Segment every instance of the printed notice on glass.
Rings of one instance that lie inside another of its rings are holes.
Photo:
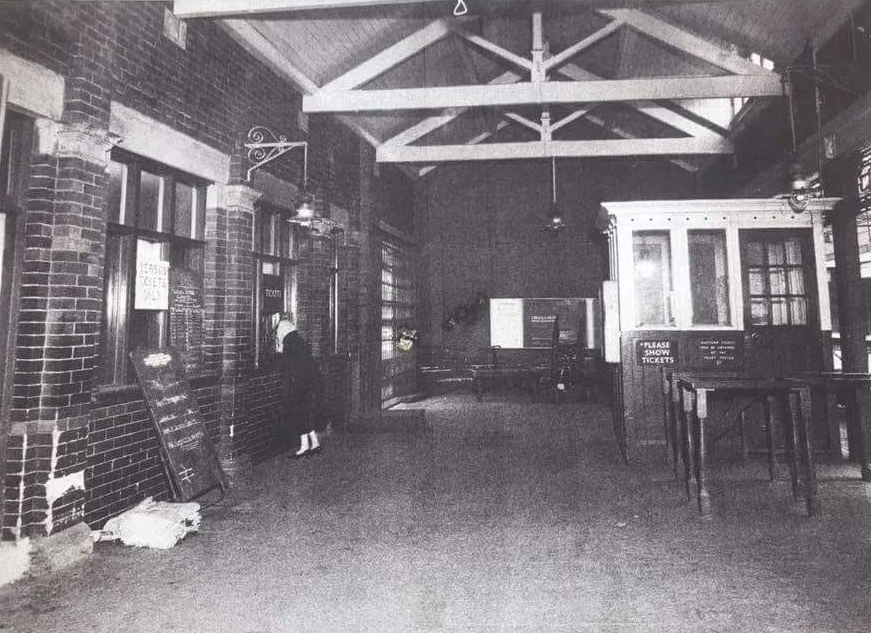
[[[169,262],[160,260],[139,260],[136,267],[135,294],[134,308],[138,310],[167,310],[169,302]]]
[[[523,299],[492,298],[490,302],[490,334],[491,346],[499,346],[505,348],[522,348],[524,343],[523,320]]]

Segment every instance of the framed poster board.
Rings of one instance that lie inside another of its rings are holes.
[[[551,348],[553,339],[555,320],[559,329],[559,343],[564,344],[576,344],[580,339],[588,348],[595,345],[590,315],[594,314],[597,300],[592,298],[490,298],[490,345],[505,348]]]
[[[190,389],[179,353],[173,347],[161,350],[135,350],[131,355],[158,437],[164,462],[173,491],[174,498],[186,502],[216,487],[226,488],[225,478],[215,450],[210,440],[197,402]]]

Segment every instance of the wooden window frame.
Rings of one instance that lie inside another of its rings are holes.
[[[784,229],[758,229],[752,237],[744,237],[741,243],[742,267],[742,281],[745,288],[743,306],[747,327],[816,327],[812,321],[813,307],[817,300],[811,285],[815,280],[810,279],[808,257],[814,256],[810,242],[811,237],[794,230]],[[771,265],[767,245],[778,240],[784,247],[787,239],[796,239],[799,243],[799,250],[802,260],[799,264],[786,264],[786,253],[784,249],[784,263]],[[768,322],[763,324],[752,324],[751,307],[753,298],[764,298],[767,302]],[[763,263],[759,265],[750,265],[747,250],[752,239],[760,240],[763,245]],[[773,313],[772,299],[782,299],[786,301],[786,313],[788,322],[775,324],[772,317]],[[805,304],[805,323],[794,323],[789,301],[798,298],[803,299]],[[772,293],[770,276],[771,270],[784,270],[785,293]],[[750,276],[751,269],[760,269],[764,286],[762,294],[751,293]],[[804,293],[792,293],[789,270],[799,270],[803,275]]]
[[[101,357],[102,361],[99,384],[106,387],[131,385],[134,377],[129,359],[131,331],[134,308],[137,243],[139,239],[168,244],[170,262],[178,261],[181,255],[194,260],[193,266],[185,266],[204,279],[204,247],[206,182],[183,172],[116,148],[112,154],[112,163],[125,165],[125,169],[117,217],[114,209],[107,209],[110,219],[107,223],[104,299],[102,318]],[[158,220],[161,229],[138,227],[141,174],[144,170],[161,178],[164,195],[158,213],[167,223],[166,227]],[[189,186],[197,193],[192,204],[191,237],[174,234],[178,207],[175,196],[177,182]],[[170,316],[168,310],[157,316],[157,346],[161,348],[167,346],[170,327]]]
[[[256,204],[252,248],[255,280],[253,301],[254,341],[254,349],[253,360],[255,368],[266,369],[274,367],[277,361],[277,356],[265,356],[263,348],[266,334],[263,322],[263,292],[264,264],[271,263],[278,266],[284,290],[283,303],[283,311],[292,312],[297,323],[299,322],[298,303],[299,280],[294,278],[300,272],[300,244],[306,237],[304,228],[301,224],[288,221],[292,211],[267,202],[260,201]],[[264,247],[266,226],[279,228],[279,236],[275,236],[274,232],[270,233],[269,242],[276,244],[275,253]],[[288,291],[296,285],[296,293]]]
[[[344,233],[343,229],[336,227],[330,231],[330,236],[332,264],[330,268],[329,291],[329,316],[331,351],[334,355],[341,353],[341,332],[340,323],[341,297],[340,286],[341,260],[341,249]]]
[[[7,109],[10,81],[0,74],[0,163],[5,163],[6,180],[0,184],[0,205],[1,221],[5,223],[0,265],[2,280],[0,287],[0,477],[5,477],[7,460],[7,446],[14,388],[15,358],[13,352],[18,330],[16,316],[19,312],[21,279],[24,250],[18,242],[23,242],[25,215],[22,211],[25,207],[25,195],[29,179],[33,143],[34,123],[32,118]],[[0,527],[2,527],[5,501],[5,487],[0,486]],[[13,140],[16,133],[19,141]]]

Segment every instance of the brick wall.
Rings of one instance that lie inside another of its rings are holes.
[[[84,519],[93,529],[99,529],[108,518],[134,505],[149,496],[162,500],[171,498],[171,490],[160,454],[158,439],[145,402],[138,394],[129,392],[114,403],[92,409],[87,430],[87,466],[85,474],[85,496]],[[219,388],[215,385],[193,389],[211,439],[215,442],[219,441],[218,424]]]
[[[300,94],[249,55],[210,20],[189,20],[186,50],[178,47],[162,36],[163,14],[172,3],[45,2],[0,2],[0,47],[62,75],[66,82],[63,121],[37,121],[40,149],[33,158],[27,204],[13,411],[4,504],[4,538],[55,531],[81,518],[98,525],[148,495],[163,497],[169,494],[154,435],[140,394],[134,390],[121,398],[94,388],[101,330],[107,180],[105,166],[111,103],[120,103],[231,157],[230,185],[240,184],[248,165],[242,144],[249,128],[261,124],[289,138],[309,140],[309,185],[320,213],[337,206],[347,211],[348,223],[341,273],[342,347],[351,357],[321,359],[331,386],[330,406],[345,411],[352,403],[375,407],[378,400],[359,396],[368,390],[377,393],[377,385],[348,385],[347,374],[376,376],[379,357],[377,240],[370,236],[385,205],[411,208],[410,188],[373,178],[374,151],[331,116],[311,116],[307,135],[296,128]],[[207,209],[204,290],[206,308],[203,370],[213,382],[196,393],[210,433],[225,454],[248,453],[258,461],[274,455],[278,375],[253,369],[253,259],[250,252],[256,192],[243,187]],[[315,239],[313,255],[302,265],[300,307],[301,328],[321,355],[330,350],[328,312],[330,251],[327,239]],[[298,187],[302,179],[302,157],[293,153],[263,168],[281,181]],[[69,496],[51,497],[48,492],[59,477],[75,478]],[[91,150],[80,152],[82,138]],[[407,195],[405,205],[393,201]]]

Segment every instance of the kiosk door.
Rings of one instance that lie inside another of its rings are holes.
[[[772,376],[792,374],[807,370],[822,370],[822,343],[820,331],[812,233],[810,229],[740,230],[741,264],[743,281],[744,321],[746,335],[745,356],[745,371]]]

